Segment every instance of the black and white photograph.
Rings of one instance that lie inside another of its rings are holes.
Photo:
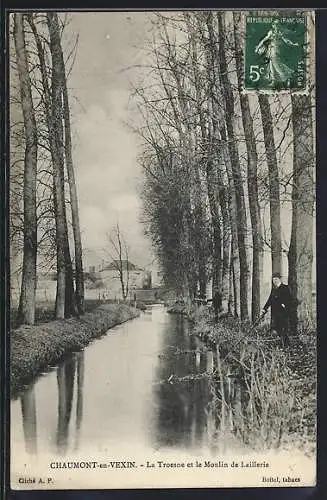
[[[317,313],[316,308],[316,177],[315,12],[308,10],[230,10],[113,11],[13,11],[9,13],[9,161],[10,327],[10,485],[13,490],[286,487],[316,486]]]

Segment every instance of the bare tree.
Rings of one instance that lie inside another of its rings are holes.
[[[242,76],[243,72],[242,57],[242,53],[241,14],[237,12],[233,13],[234,26],[235,48],[235,54],[238,83],[243,126],[245,138],[247,154],[247,177],[249,201],[250,214],[252,230],[252,242],[253,246],[252,255],[252,306],[251,310],[252,322],[260,315],[260,282],[261,264],[263,256],[262,239],[262,232],[258,194],[258,182],[257,177],[258,171],[257,167],[258,163],[258,157],[253,123],[248,96],[242,92]]]
[[[63,131],[62,112],[63,108],[62,101],[62,69],[61,54],[60,31],[57,13],[47,12],[47,19],[50,38],[50,47],[52,63],[52,68],[51,89],[52,87],[51,111],[55,148],[53,155],[54,201],[56,220],[57,260],[57,286],[56,309],[56,318],[58,319],[69,316],[75,312],[75,302],[73,280],[73,273],[69,245],[65,200],[64,177],[64,150]]]
[[[37,155],[37,130],[32,96],[28,62],[25,44],[24,25],[24,15],[21,13],[14,13],[14,35],[18,72],[20,84],[21,102],[23,113],[25,136],[24,182],[24,240],[23,269],[21,291],[19,309],[19,318],[21,322],[34,325],[35,317],[36,275],[37,241],[36,189]]]
[[[217,191],[216,196],[219,201],[222,244],[222,278],[221,288],[223,304],[224,309],[228,309],[228,304],[231,304],[231,297],[235,298],[234,304],[237,311],[237,305],[239,297],[238,291],[239,287],[235,282],[236,287],[234,291],[233,286],[233,282],[230,282],[230,266],[232,266],[239,277],[239,261],[237,243],[237,224],[236,219],[235,196],[233,188],[233,179],[229,157],[225,127],[223,100],[221,89],[219,86],[219,69],[216,37],[214,31],[212,13],[208,13],[206,17],[206,23],[208,34],[208,39],[206,43],[207,63],[207,77],[209,81],[208,93],[211,105],[211,126],[210,128],[212,148],[210,154],[212,165],[208,161],[208,166],[214,169],[206,173],[212,174],[211,184],[213,189]],[[231,256],[231,237],[234,242]],[[223,180],[227,175],[227,181]]]
[[[106,251],[112,260],[112,264],[114,268],[117,272],[117,276],[120,281],[122,296],[125,301],[128,297],[129,291],[130,274],[130,270],[129,253],[127,244],[124,236],[121,231],[118,222],[107,236],[109,245],[110,248]]]
[[[236,207],[237,237],[240,267],[240,307],[241,319],[248,319],[248,274],[249,274],[246,250],[246,235],[247,231],[246,212],[241,172],[239,156],[235,134],[234,125],[235,110],[234,109],[234,97],[232,87],[229,78],[226,54],[226,38],[224,22],[224,14],[221,12],[217,12],[218,26],[218,43],[219,41],[218,53],[221,83],[223,92],[224,100],[226,127],[229,153],[233,177]]]
[[[75,259],[76,300],[78,312],[83,315],[84,311],[84,278],[83,269],[82,246],[80,226],[79,218],[78,199],[75,178],[72,151],[71,126],[69,99],[68,95],[66,71],[62,49],[60,43],[59,52],[61,67],[61,74],[63,98],[64,133],[64,145],[67,171],[70,194],[70,202],[72,217],[72,222],[74,239]]]
[[[192,298],[199,284],[202,293],[205,293],[207,274],[209,230],[205,204],[206,192],[204,185],[201,161],[201,137],[198,132],[195,118],[198,110],[195,79],[198,67],[194,59],[190,58],[188,47],[193,38],[188,40],[187,47],[183,50],[171,34],[169,19],[158,14],[154,28],[152,74],[156,83],[155,96],[146,88],[138,88],[136,93],[141,99],[139,109],[146,125],[137,131],[145,141],[144,156],[141,161],[145,171],[147,188],[144,192],[145,209],[147,218],[151,220],[150,231],[161,258],[166,278],[171,282],[176,282],[176,286],[183,289],[185,294]],[[171,223],[163,217],[165,213],[170,217]],[[181,283],[177,285],[177,274]],[[183,15],[181,21],[186,22]],[[151,200],[150,191],[154,195]],[[196,50],[191,54],[196,56]],[[151,157],[150,163],[147,157]]]
[[[35,41],[37,54],[39,62],[35,65],[39,70],[45,126],[43,133],[45,143],[44,147],[50,155],[49,161],[51,165],[43,170],[48,176],[41,184],[49,189],[53,208],[45,206],[47,212],[53,212],[48,215],[58,222],[57,214],[62,221],[63,233],[59,255],[65,253],[65,286],[63,286],[63,261],[61,265],[62,269],[58,274],[61,293],[57,301],[61,309],[60,316],[62,316],[62,293],[65,288],[64,313],[66,317],[77,313],[82,314],[84,310],[84,284],[81,241],[79,222],[78,205],[72,154],[70,115],[66,72],[61,41],[62,34],[57,14],[49,15],[28,14],[28,19]],[[75,253],[76,298],[74,292],[72,263],[70,254],[68,236],[68,214],[67,207],[71,208]],[[65,164],[66,166],[70,197],[69,201],[65,200]],[[58,205],[58,196],[52,196],[59,191],[56,185],[56,178],[60,174],[61,192],[61,201]],[[50,42],[46,39],[43,26],[47,21],[50,37]],[[45,230],[46,242],[52,228]],[[53,97],[56,101],[56,109],[53,105]],[[52,189],[49,184],[52,179],[53,185]],[[41,198],[40,203],[44,203],[45,200]],[[55,233],[59,234],[57,228]],[[48,61],[51,55],[51,62]]]

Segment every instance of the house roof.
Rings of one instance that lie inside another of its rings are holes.
[[[123,270],[136,271],[142,271],[144,270],[140,267],[127,260],[123,260],[121,261]],[[103,266],[100,271],[117,270],[120,268],[120,261],[117,259],[114,260],[108,264]]]

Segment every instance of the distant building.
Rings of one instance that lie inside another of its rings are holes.
[[[163,272],[160,265],[159,264],[155,258],[150,264],[146,266],[145,272],[145,285],[149,288],[156,288],[160,287],[164,285],[163,274]],[[148,286],[148,283],[150,283],[150,286]]]
[[[153,268],[151,271],[152,283],[152,287],[155,288],[159,287],[164,285],[163,277],[163,273],[161,269],[157,268]]]
[[[142,268],[138,266],[127,260],[119,260],[117,259],[112,261],[108,264],[103,264],[102,269],[101,267],[100,272],[109,271],[116,271],[122,267],[123,271],[127,271],[131,272],[132,271],[136,273],[140,273],[144,270]]]
[[[121,284],[118,269],[120,268],[120,264],[119,260],[114,260],[107,264],[103,263],[102,267],[100,269],[97,274],[98,274],[103,283],[103,287],[108,290],[110,294],[117,296],[121,296]],[[129,275],[129,289],[131,290],[134,288],[142,288],[143,284],[143,280],[144,270],[140,267],[127,260],[122,260],[122,267],[124,278],[125,284],[127,281],[127,272]]]

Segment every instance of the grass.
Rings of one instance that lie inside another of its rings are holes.
[[[253,330],[249,325],[244,325],[232,318],[224,318],[216,324],[207,308],[202,308],[196,312],[194,331],[214,352],[215,360],[215,369],[210,383],[211,397],[210,405],[218,424],[216,438],[218,443],[227,432],[254,449],[289,448],[297,447],[310,454],[314,453],[316,433],[316,337],[315,332],[307,328],[301,330],[298,337],[293,337],[290,348],[283,349],[277,337],[272,335],[267,324]]]
[[[79,350],[86,346],[90,341],[103,335],[109,328],[122,323],[139,315],[139,311],[125,304],[107,304],[90,308],[81,318],[71,318],[63,320],[50,321],[32,326],[23,325],[11,331],[10,337],[11,392],[14,397],[22,386],[29,383],[33,378],[53,365],[57,364],[68,353]]]
[[[54,301],[48,300],[49,301],[43,300],[45,301],[38,301],[36,306],[35,317],[35,323],[40,324],[52,321],[54,320],[54,313],[55,305]],[[85,299],[85,312],[89,312],[93,310],[97,307],[104,304],[116,304],[117,302],[113,300],[107,300],[105,301],[97,299]],[[18,318],[18,313],[17,309],[12,308],[10,312],[10,324],[12,329],[15,329],[19,327]],[[143,304],[137,304],[137,308],[143,310]]]

